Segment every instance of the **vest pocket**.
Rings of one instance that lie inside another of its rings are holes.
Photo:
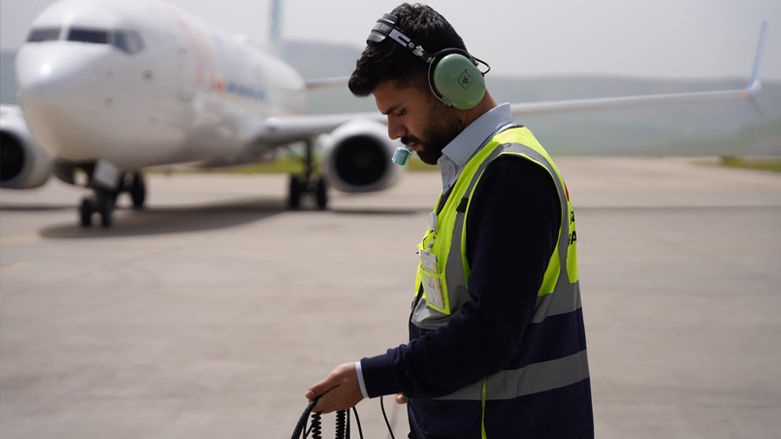
[[[420,281],[423,285],[424,297],[428,306],[439,312],[447,315],[451,314],[446,282],[444,273],[439,274],[430,272],[420,263],[418,272]]]

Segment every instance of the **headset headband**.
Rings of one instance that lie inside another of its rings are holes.
[[[385,13],[383,17],[377,20],[367,39],[367,44],[370,42],[378,43],[389,37],[406,48],[413,54],[429,65],[435,59],[437,54],[431,55],[420,45],[400,31],[396,26],[397,17],[393,14]],[[479,59],[464,51],[467,56],[477,65],[477,61],[489,68],[485,71],[480,73],[484,76],[490,69],[490,65]]]
[[[464,50],[459,48],[446,48],[430,55],[423,47],[402,32],[396,27],[397,17],[393,14],[383,14],[382,18],[378,19],[367,39],[367,45],[371,43],[379,43],[389,38],[404,47],[411,53],[428,65],[428,80],[432,93],[447,106],[451,106],[462,110],[472,108],[483,98],[485,91],[485,86],[483,78],[490,69],[488,64],[474,57]],[[487,70],[481,72],[478,66],[478,62],[486,66]],[[473,82],[479,83],[476,87],[472,87]]]
[[[412,53],[427,63],[431,63],[434,57],[426,52],[422,47],[404,34],[395,26],[397,18],[394,14],[383,14],[382,18],[378,19],[370,34],[367,39],[367,45],[369,41],[378,43],[389,37],[408,49]]]

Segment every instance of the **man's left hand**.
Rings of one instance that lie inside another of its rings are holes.
[[[348,409],[354,406],[363,399],[358,380],[355,364],[351,362],[343,364],[335,368],[328,377],[312,386],[306,393],[306,397],[311,401],[316,396],[322,396],[313,409],[313,412],[331,413],[331,412]]]

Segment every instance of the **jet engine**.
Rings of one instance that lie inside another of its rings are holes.
[[[27,189],[39,187],[48,181],[53,172],[53,160],[50,154],[41,147],[33,138],[28,129],[21,112],[18,107],[3,106],[0,110],[0,187],[14,189]]]
[[[393,141],[388,138],[386,125],[368,120],[355,120],[342,125],[329,134],[322,137],[322,162],[323,170],[333,187],[345,192],[368,192],[384,190],[395,184],[403,171],[402,167],[394,165],[391,160],[396,148],[402,145],[397,141]]]

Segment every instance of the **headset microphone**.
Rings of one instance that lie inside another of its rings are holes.
[[[397,148],[393,156],[392,160],[394,164],[401,166],[405,166],[408,162],[412,153],[411,149],[405,146],[402,146]]]

